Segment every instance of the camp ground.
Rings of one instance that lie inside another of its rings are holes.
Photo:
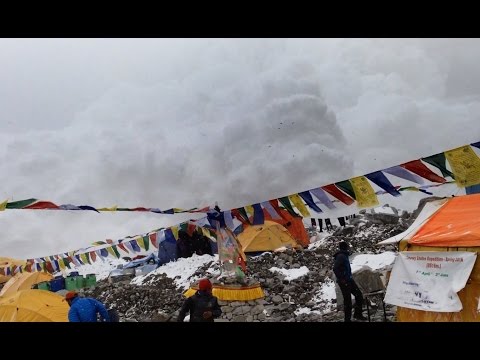
[[[351,265],[354,277],[369,301],[368,313],[370,321],[477,321],[480,292],[477,285],[478,262],[475,256],[479,246],[478,231],[479,193],[426,201],[413,213],[403,213],[392,207],[383,207],[370,211],[362,211],[346,220],[345,227],[334,221],[332,231],[319,233],[318,240],[305,246],[295,239],[295,235],[278,221],[266,220],[260,226],[249,223],[240,224],[230,235],[246,256],[246,273],[250,278],[261,279],[257,284],[249,280],[238,288],[217,284],[214,289],[216,295],[224,297],[222,321],[288,321],[341,321],[343,300],[331,276],[331,256],[336,250],[336,244],[348,234],[352,247]],[[124,258],[110,258],[72,267],[63,273],[41,271],[16,273],[6,282],[0,292],[0,321],[64,321],[68,305],[62,300],[67,288],[76,290],[85,296],[94,296],[108,303],[115,303],[122,321],[173,321],[184,296],[191,296],[196,290],[196,281],[202,277],[217,277],[221,274],[218,249],[210,254],[198,254],[194,252],[188,256],[178,257],[177,243],[172,243],[175,257],[164,263],[159,264],[162,248],[159,243],[147,251],[125,254]],[[396,287],[402,291],[410,291],[410,299],[397,292]],[[125,276],[109,282],[116,272]],[[241,304],[242,314],[230,303]],[[396,231],[394,237],[385,235]]]
[[[173,321],[187,319],[178,313],[186,298],[196,299],[203,278],[208,278],[222,310],[215,321],[251,322],[268,322],[341,321],[347,301],[345,283],[333,275],[333,263],[342,248],[343,267],[359,287],[355,297],[365,304],[366,317],[360,314],[353,316],[359,321],[464,321],[479,321],[480,297],[477,251],[480,246],[480,170],[479,143],[472,143],[437,154],[319,187],[230,209],[217,206],[162,209],[155,207],[95,207],[88,205],[61,204],[33,198],[2,202],[0,210],[71,211],[147,212],[165,215],[182,214],[190,219],[175,224],[115,240],[96,241],[80,249],[26,259],[0,258],[0,322],[64,322],[69,309],[64,297],[70,291],[102,301],[117,314],[120,321]],[[410,192],[421,196],[417,210],[402,210],[386,202]],[[435,193],[442,196],[424,198]]]

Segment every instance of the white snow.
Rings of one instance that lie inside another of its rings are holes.
[[[192,281],[196,280],[196,278],[189,279],[196,271],[200,267],[209,262],[218,262],[218,255],[212,256],[207,254],[199,256],[195,254],[191,257],[187,258],[180,258],[176,261],[170,262],[161,266],[154,271],[146,275],[136,277],[132,280],[132,284],[140,285],[148,283],[149,278],[154,274],[164,273],[167,277],[172,278],[178,287],[181,288],[188,289]],[[212,268],[206,271],[212,274],[212,277],[218,274]]]
[[[298,316],[298,315],[305,314],[309,314],[313,312],[314,313],[318,313],[318,311],[313,311],[309,308],[304,307],[300,308],[299,308],[294,311],[294,314]]]
[[[324,244],[327,237],[328,237],[332,234],[330,234],[326,232],[320,232],[310,238],[310,244],[308,245],[308,249],[312,250],[317,248]]]
[[[320,313],[326,313],[332,311],[334,306],[332,300],[336,298],[335,288],[335,284],[332,280],[327,280],[320,289],[315,295],[313,299],[314,302],[319,303],[323,299],[322,310]]]
[[[356,238],[367,238],[373,235],[378,234],[379,230],[377,226],[374,225],[369,227],[368,228],[357,231],[354,236]]]
[[[383,214],[396,215],[392,208],[388,206],[382,206],[384,207],[379,207],[372,209],[372,213]]]
[[[81,265],[71,269],[64,272],[67,274],[74,271],[78,271],[80,275],[84,276],[88,274],[96,274],[97,281],[107,278],[109,274],[112,270],[116,269],[118,264],[125,264],[128,262],[120,258],[121,259],[108,258],[104,258],[103,261],[97,258],[97,260],[90,265],[90,264]]]
[[[351,262],[351,268],[353,273],[363,266],[369,266],[372,270],[376,270],[381,269],[393,264],[397,255],[393,252],[385,252],[380,254],[360,254],[354,257]]]
[[[273,267],[269,269],[272,272],[277,272],[281,273],[285,276],[285,280],[290,281],[305,275],[309,272],[309,270],[306,266],[302,266],[302,267],[295,269],[288,269]]]

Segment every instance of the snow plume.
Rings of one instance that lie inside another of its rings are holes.
[[[18,200],[33,197],[65,204],[162,208],[204,206],[218,202],[222,209],[248,205],[334,182],[478,140],[480,96],[478,59],[480,39],[440,39],[147,39],[2,39],[0,62],[0,156],[4,174],[1,199]],[[0,255],[25,258],[42,256],[72,250],[106,238],[116,239],[181,222],[191,215],[171,216],[141,213],[103,214],[80,212],[8,210],[0,215],[3,238]],[[408,194],[416,205],[419,196]]]

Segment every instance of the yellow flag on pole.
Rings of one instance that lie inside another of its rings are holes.
[[[289,195],[289,198],[293,205],[299,210],[303,217],[310,217],[311,215],[308,210],[305,206],[302,200],[298,194],[292,194],[294,195]]]
[[[8,199],[4,201],[5,202],[0,203],[0,211],[4,211],[5,210],[8,203]]]
[[[379,202],[374,190],[370,184],[365,176],[359,176],[348,180],[352,185],[358,205],[358,207],[363,208],[374,207],[379,205]]]
[[[469,144],[465,146],[461,147],[445,152],[445,155],[452,169],[458,187],[465,187],[480,184],[480,159]]]

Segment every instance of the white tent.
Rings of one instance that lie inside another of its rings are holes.
[[[376,245],[381,245],[394,244],[404,239],[408,239],[416,233],[419,228],[425,224],[425,222],[429,220],[434,213],[435,213],[447,203],[448,199],[442,199],[440,200],[436,200],[431,202],[427,202],[422,210],[415,220],[409,228],[403,232],[380,242]]]

